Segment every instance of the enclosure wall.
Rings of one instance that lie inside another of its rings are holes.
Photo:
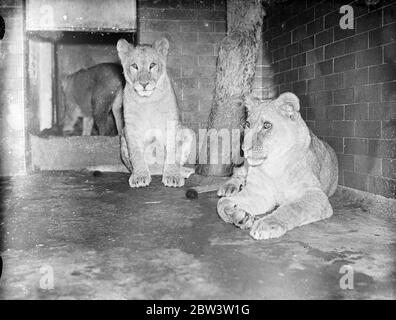
[[[396,163],[396,63],[396,4],[392,1],[380,1],[380,7],[367,8],[364,1],[352,2],[354,16],[353,29],[344,30],[340,28],[340,7],[348,1],[293,1],[274,8],[268,12],[264,36],[275,75],[275,81],[278,93],[291,90],[299,96],[302,106],[302,115],[315,133],[326,140],[337,152],[340,167],[339,184],[389,197],[395,197],[396,179],[395,171]]]

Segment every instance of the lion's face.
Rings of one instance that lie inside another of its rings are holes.
[[[118,41],[117,48],[121,62],[123,66],[125,78],[132,86],[135,91],[139,96],[146,97],[151,96],[156,89],[161,78],[166,72],[166,62],[169,45],[168,41],[165,38],[155,42],[152,46],[144,45],[134,47],[127,42],[126,40],[122,39]]]
[[[251,167],[263,164],[268,159],[274,160],[279,159],[297,143],[306,127],[301,128],[301,118],[299,112],[299,102],[297,97],[291,93],[286,93],[281,95],[278,99],[267,102],[261,102],[258,107],[254,108],[249,114],[246,124],[244,135],[244,141],[243,146],[244,156]]]

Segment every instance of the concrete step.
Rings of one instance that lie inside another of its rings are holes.
[[[68,137],[58,136],[38,137],[40,136],[30,135],[30,140],[32,163],[32,167],[33,171],[70,170],[88,170],[92,171],[97,170],[101,171],[122,172],[129,172],[120,159],[120,140],[119,136],[112,137],[106,136],[72,136]],[[156,175],[162,174],[163,164],[155,164],[149,166],[151,174]]]

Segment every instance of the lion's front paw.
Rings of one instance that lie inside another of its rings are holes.
[[[228,197],[233,195],[239,192],[240,190],[240,185],[236,183],[232,182],[226,182],[225,184],[221,186],[217,193],[217,195],[223,197],[223,196]]]
[[[238,205],[231,199],[233,198],[226,197],[219,199],[217,206],[217,210],[219,215],[221,219],[227,223],[232,223],[241,228],[242,229],[247,229],[252,226],[254,221],[254,217],[242,209],[238,207]]]
[[[164,173],[163,175],[162,182],[165,186],[170,187],[181,187],[184,185],[185,181],[185,177],[180,173]]]
[[[145,187],[149,185],[151,181],[151,177],[149,172],[145,172],[143,173],[135,172],[137,173],[132,173],[129,179],[129,184],[131,188],[136,188]]]
[[[236,206],[236,211],[235,211],[233,216],[234,224],[238,227],[242,229],[250,229],[254,223],[255,219],[252,215],[237,207]]]
[[[219,200],[217,204],[217,212],[221,219],[227,223],[233,223],[233,212],[236,207],[236,204],[229,198],[225,197],[220,199]]]
[[[280,237],[286,233],[287,229],[284,224],[283,224],[275,218],[269,217],[265,217],[254,222],[251,229],[250,234],[254,239],[259,240],[265,239],[276,238]]]

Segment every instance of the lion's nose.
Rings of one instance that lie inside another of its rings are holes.
[[[146,83],[141,83],[142,86],[144,90],[145,90],[147,86],[149,83],[150,82],[144,82]]]

